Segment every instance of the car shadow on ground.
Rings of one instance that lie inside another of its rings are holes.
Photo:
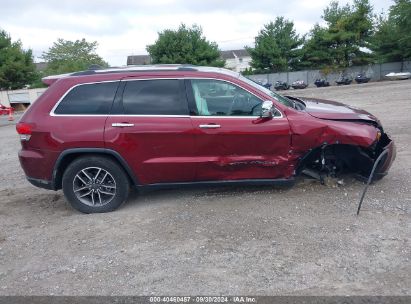
[[[308,194],[322,192],[325,194],[331,191],[354,191],[361,192],[365,184],[351,176],[345,176],[341,178],[328,180],[326,184],[322,185],[319,181],[303,176],[299,176],[293,184],[281,185],[226,185],[200,185],[185,187],[180,187],[176,186],[172,188],[160,189],[147,189],[143,191],[136,189],[131,189],[130,194],[128,199],[119,210],[138,208],[145,206],[152,205],[161,204],[174,201],[185,203],[204,198],[211,200],[222,198],[251,196],[261,194],[269,196],[293,196],[301,192]],[[38,189],[29,195],[26,191],[17,189],[4,189],[0,193],[5,199],[6,205],[19,208],[23,205],[38,213],[58,213],[62,216],[69,216],[81,213],[72,208],[65,198],[62,190],[54,192]]]
[[[287,196],[289,192],[299,192],[303,191],[308,194],[311,192],[315,193],[322,192],[348,190],[361,191],[365,185],[363,182],[358,180],[351,175],[346,175],[339,178],[328,178],[323,185],[319,180],[303,176],[299,176],[292,184],[278,185],[229,185],[225,184],[217,185],[192,185],[185,187],[178,187],[178,186],[162,189],[146,189],[142,190],[133,188],[130,192],[129,198],[122,208],[128,208],[132,206],[138,206],[151,204],[162,203],[168,199],[185,201],[198,198],[229,197],[241,197],[245,195],[267,194],[268,195],[282,195]]]

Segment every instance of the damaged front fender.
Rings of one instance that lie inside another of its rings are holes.
[[[293,113],[288,116],[292,133],[291,140],[291,157],[295,162],[295,174],[299,174],[306,168],[317,171],[319,175],[323,174],[332,175],[337,175],[343,172],[348,172],[357,174],[363,177],[367,177],[371,171],[375,161],[384,149],[388,149],[389,151],[378,167],[374,179],[378,179],[385,175],[390,167],[395,157],[395,145],[387,135],[382,132],[382,128],[377,128],[374,122],[368,123],[365,121],[346,121],[330,120],[311,118],[313,119],[300,119],[303,113]]]

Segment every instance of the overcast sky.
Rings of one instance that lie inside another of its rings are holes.
[[[38,58],[59,38],[70,40],[85,38],[89,41],[99,41],[98,54],[112,66],[125,65],[128,55],[146,54],[145,46],[154,43],[158,32],[167,29],[177,29],[180,23],[191,25],[195,23],[201,26],[208,40],[217,42],[221,50],[242,48],[246,45],[252,46],[254,38],[264,24],[280,16],[293,20],[298,33],[303,34],[309,31],[314,23],[320,22],[323,9],[329,4],[329,0],[261,0],[255,1],[245,0],[85,0],[0,0],[1,13],[0,20],[0,27],[10,33],[13,40],[21,39],[24,48],[32,48],[37,62],[42,60]],[[387,11],[392,2],[391,0],[371,0],[375,12]],[[341,4],[352,3],[348,0],[339,0]]]

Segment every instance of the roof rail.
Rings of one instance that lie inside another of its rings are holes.
[[[114,73],[130,72],[149,71],[170,71],[174,70],[179,71],[198,71],[198,67],[194,65],[186,64],[177,65],[175,64],[160,64],[158,65],[135,65],[123,67],[116,67],[102,68],[98,66],[91,66],[88,70],[76,72],[71,74],[71,76],[79,76],[84,75]]]
[[[116,67],[102,68],[97,65],[93,65],[87,70],[65,74],[47,76],[42,79],[43,83],[50,85],[56,81],[61,78],[72,76],[81,76],[101,74],[121,73],[130,72],[148,72],[171,71],[190,71],[211,72],[215,72],[222,73],[238,77],[238,73],[223,68],[213,67],[199,66],[188,64],[158,64],[154,65],[136,65],[121,67]]]
[[[93,64],[89,66],[88,70],[99,70],[103,69],[103,67],[97,64]]]

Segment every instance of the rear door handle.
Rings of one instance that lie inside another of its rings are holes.
[[[221,126],[217,124],[203,124],[199,125],[200,128],[205,129],[213,129],[220,128]]]
[[[112,123],[112,127],[132,127],[135,125],[132,123]]]

